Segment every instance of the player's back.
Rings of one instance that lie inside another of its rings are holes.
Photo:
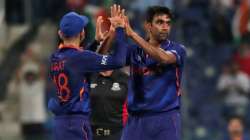
[[[82,51],[77,49],[71,48],[64,48],[58,50],[51,56],[51,60],[50,75],[57,89],[57,98],[50,100],[49,107],[52,111],[54,113],[57,115],[73,113],[88,113],[89,111],[88,88],[87,77],[87,72],[84,72],[84,69],[79,69],[83,67],[78,67],[78,65],[82,65],[82,63],[78,64],[77,61],[77,56],[81,54],[79,53],[83,53]]]

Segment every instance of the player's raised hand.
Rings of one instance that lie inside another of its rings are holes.
[[[98,16],[96,23],[96,29],[95,40],[97,40],[99,42],[104,41],[108,34],[108,31],[104,31],[103,33],[102,29],[102,25],[104,21],[102,16]]]
[[[111,19],[113,17],[120,16],[122,10],[120,5],[115,4],[110,7],[111,12],[110,10],[111,14]]]
[[[111,28],[123,27],[124,29],[125,25],[125,22],[123,16],[123,15],[125,12],[125,10],[120,8],[122,7],[119,5],[114,4],[110,9],[111,9],[111,17],[109,19],[111,23]]]

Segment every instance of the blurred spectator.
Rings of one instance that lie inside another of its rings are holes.
[[[241,71],[245,72],[250,78],[250,33],[246,34],[242,37],[240,46],[239,46],[238,50],[235,54],[234,57],[234,61],[236,61],[237,62],[239,66]]]
[[[218,14],[224,14],[222,15],[230,14],[230,12],[234,11],[236,7],[235,8],[236,3],[235,0],[211,0],[211,5],[214,9],[213,10],[216,10],[217,15]],[[214,12],[216,11],[212,11]]]
[[[22,133],[25,140],[43,140],[45,139],[44,134],[45,133],[44,124],[46,121],[45,95],[45,81],[43,71],[41,66],[34,56],[33,52],[29,48],[28,50],[24,56],[23,59],[20,69],[18,72],[18,80],[17,87],[20,99],[20,118]]]
[[[5,3],[5,10],[6,10],[5,12],[6,16],[5,14],[5,19],[8,24],[24,23],[25,18],[24,11],[24,3],[23,1],[15,0],[6,0]]]
[[[224,43],[231,42],[232,38],[232,34],[231,29],[230,20],[227,19],[225,15],[219,14],[214,14],[214,16],[212,18],[212,27],[211,32],[212,30],[212,36],[216,44],[217,43]]]
[[[160,5],[169,7],[171,10],[173,7],[173,0],[137,0],[133,1],[130,5],[132,9],[136,9],[140,11],[140,12],[144,12],[147,8],[147,7],[155,5]]]
[[[235,116],[237,117],[234,117],[230,118],[229,122],[228,123],[228,127],[227,129],[228,133],[225,139],[223,140],[250,140],[250,138],[247,134],[246,136],[246,133],[244,129],[244,125],[243,121],[241,117]]]
[[[0,24],[1,26],[4,21],[5,9],[5,1],[0,1],[1,6],[0,7]]]
[[[212,0],[211,3],[211,23],[211,27],[212,35],[211,35],[214,39],[215,43],[227,43],[232,41],[232,30],[231,26],[232,19],[234,12],[235,8],[234,4],[234,0]]]
[[[69,9],[73,10],[80,11],[84,8],[87,2],[86,0],[66,0],[66,3]]]
[[[249,100],[248,97],[250,89],[250,84],[248,76],[244,73],[239,70],[238,64],[234,62],[230,62],[228,65],[224,65],[222,74],[219,78],[218,84],[217,86],[218,90],[221,94],[224,100],[224,112],[226,117],[237,114],[238,115],[244,115],[249,104]]]
[[[91,77],[91,90],[90,95],[91,95],[92,117],[91,115],[93,132],[94,136],[94,140],[120,140],[123,125],[126,121],[127,117],[126,103],[125,105],[127,94],[127,84],[128,76],[120,70],[111,70],[109,71],[103,72],[95,74]]]
[[[43,10],[43,12],[46,11],[48,12],[46,13],[48,18],[49,19],[55,23],[55,24],[58,23],[58,22],[62,16],[63,16],[67,9],[66,0],[43,0],[44,3],[48,3],[47,4],[46,10]]]
[[[250,31],[249,24],[250,14],[249,16],[250,10],[250,1],[248,0],[241,0],[240,5],[238,7],[234,16],[233,23],[233,35],[235,39],[236,40],[240,40],[241,37]]]

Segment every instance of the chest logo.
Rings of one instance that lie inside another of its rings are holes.
[[[116,83],[113,83],[111,90],[116,91],[117,91],[121,90],[120,85],[121,84],[114,82]]]

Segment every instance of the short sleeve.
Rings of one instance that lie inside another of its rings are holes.
[[[186,50],[184,46],[182,45],[176,44],[175,46],[168,50],[166,51],[170,52],[176,56],[176,64],[180,66],[184,65],[184,63],[186,56]]]

